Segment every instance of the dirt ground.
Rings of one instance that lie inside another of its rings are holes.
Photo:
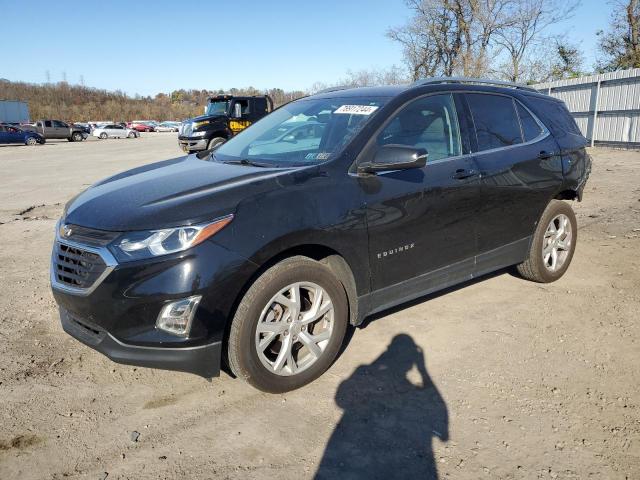
[[[0,147],[0,479],[240,478],[259,479],[308,478],[427,478],[436,468],[440,478],[638,479],[640,471],[640,153],[594,149],[594,169],[582,204],[574,204],[580,225],[577,251],[568,273],[557,283],[544,285],[527,282],[506,271],[384,313],[355,330],[344,353],[323,377],[305,388],[285,395],[265,395],[226,375],[209,382],[191,375],[118,365],[66,335],[60,327],[48,282],[49,257],[55,222],[68,198],[98,179],[136,165],[179,156],[175,134],[148,134],[139,139],[52,143],[39,147]]]

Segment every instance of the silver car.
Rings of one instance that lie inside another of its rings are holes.
[[[139,135],[137,131],[130,129],[118,124],[107,124],[94,129],[92,132],[92,135],[101,139],[114,138],[135,138]]]
[[[169,121],[165,121],[155,126],[155,130],[158,132],[178,132],[180,128],[181,124],[180,122]]]

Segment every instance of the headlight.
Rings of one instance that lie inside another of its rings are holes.
[[[132,232],[123,234],[112,246],[112,250],[118,261],[124,262],[154,257],[183,251],[197,245],[218,232],[232,221],[234,215],[229,215],[209,223],[190,226],[179,227],[159,230]]]
[[[202,131],[198,132],[193,132],[192,135],[194,137],[200,137],[204,136],[206,132],[205,131]]]

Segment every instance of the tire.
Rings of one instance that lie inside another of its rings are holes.
[[[517,266],[517,270],[523,278],[540,283],[549,283],[558,280],[568,269],[575,251],[577,240],[577,222],[574,212],[568,203],[558,200],[552,200],[545,209],[537,226],[532,240],[528,257],[525,261]]]
[[[38,142],[36,138],[34,137],[28,137],[25,142],[25,144],[29,146],[33,146],[37,145]]]
[[[127,135],[127,138],[134,138],[136,137],[135,133],[131,132]]]
[[[99,135],[99,138],[105,140],[103,139],[107,139],[108,135],[104,132]]]
[[[222,137],[214,137],[209,141],[208,145],[207,150],[211,150],[226,142],[226,139]]]
[[[82,133],[74,132],[71,137],[72,141],[77,142],[82,141],[83,139]]]
[[[345,290],[328,266],[305,257],[297,256],[282,261],[265,271],[250,287],[242,299],[233,318],[227,344],[227,361],[233,373],[261,391],[272,393],[281,393],[299,388],[313,381],[325,372],[335,359],[343,342],[348,320],[348,304]],[[290,287],[298,285],[302,307],[292,312],[302,312],[292,322],[289,316],[293,310],[277,302],[276,297],[289,301],[294,298]],[[323,309],[315,320],[311,309],[315,307],[314,298],[318,298],[318,307]],[[258,333],[258,323],[271,327]],[[292,345],[291,349],[282,350],[286,345]],[[312,294],[319,289],[323,295]],[[313,350],[307,347],[310,342],[314,346]],[[289,351],[293,352],[291,356],[285,354]],[[312,337],[323,338],[314,341]],[[258,347],[264,342],[265,348]]]

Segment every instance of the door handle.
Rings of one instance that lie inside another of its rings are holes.
[[[546,160],[552,158],[555,154],[554,152],[542,151],[538,154],[538,158],[542,160]]]
[[[453,175],[452,176],[453,179],[461,180],[473,177],[478,176],[478,171],[471,169],[457,169]]]

